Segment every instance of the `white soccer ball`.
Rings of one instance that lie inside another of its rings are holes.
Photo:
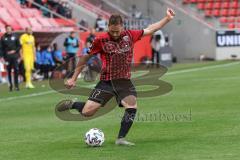
[[[96,128],[93,128],[89,130],[85,135],[85,140],[86,144],[92,147],[97,147],[101,146],[104,142],[105,138],[104,139],[104,134],[101,130]]]

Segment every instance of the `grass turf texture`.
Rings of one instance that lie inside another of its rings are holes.
[[[52,92],[46,81],[35,83],[37,88],[32,90],[23,89],[19,92],[15,92],[9,93],[6,85],[0,87],[0,159],[11,160],[79,160],[133,160],[138,159],[145,160],[154,160],[158,159],[165,160],[226,160],[224,159],[238,160],[240,156],[239,150],[240,146],[240,103],[239,99],[240,87],[240,74],[239,76],[240,64],[235,65],[183,73],[179,74],[165,75],[162,79],[171,83],[174,87],[170,94],[159,97],[138,100],[139,113],[143,114],[159,112],[169,115],[188,115],[191,109],[191,120],[162,119],[157,121],[137,121],[132,128],[127,138],[136,143],[136,147],[123,147],[115,146],[114,142],[119,129],[120,116],[124,110],[117,108],[104,116],[90,121],[80,122],[67,122],[59,120],[55,115],[54,110],[54,106],[58,101],[66,98],[66,96],[59,93]],[[85,145],[83,141],[83,136],[87,130],[96,127],[102,129],[106,136],[106,140],[103,147],[95,148],[90,148]],[[168,73],[188,69],[219,65],[232,62],[223,61],[219,62],[188,64],[182,64],[176,65],[170,69]],[[45,93],[41,95],[30,97],[17,97],[31,94],[33,93]],[[5,99],[13,96],[16,99]],[[68,98],[72,98],[77,96],[67,96]]]

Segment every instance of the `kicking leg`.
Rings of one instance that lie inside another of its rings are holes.
[[[62,112],[67,110],[74,109],[78,110],[82,115],[86,117],[90,117],[94,115],[99,109],[100,107],[105,105],[114,95],[115,94],[111,92],[110,83],[104,82],[105,81],[100,81],[93,90],[90,95],[86,103],[82,102],[75,102],[71,100],[64,100],[58,103],[56,107],[57,111]]]
[[[101,106],[101,104],[93,101],[89,100],[85,103],[86,102],[75,102],[71,100],[64,100],[60,102],[57,105],[57,110],[60,112],[67,111],[65,110],[75,109],[79,111],[83,116],[89,117],[94,115]]]

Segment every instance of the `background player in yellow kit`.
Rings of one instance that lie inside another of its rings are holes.
[[[21,55],[22,59],[24,63],[25,72],[26,82],[26,88],[34,88],[34,87],[31,81],[32,70],[34,69],[35,54],[35,39],[33,35],[32,34],[32,29],[30,28],[26,28],[26,33],[23,34],[20,38],[20,42],[22,46]]]

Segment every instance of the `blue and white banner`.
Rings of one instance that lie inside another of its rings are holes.
[[[216,36],[216,43],[217,47],[233,47],[240,46],[240,31],[217,31]]]

